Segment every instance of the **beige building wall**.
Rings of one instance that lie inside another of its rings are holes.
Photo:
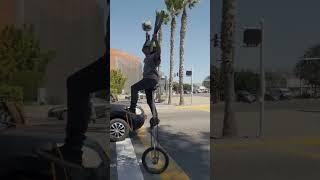
[[[136,56],[117,49],[112,49],[111,47],[110,52],[110,69],[120,69],[123,74],[127,77],[127,80],[125,84],[124,90],[126,93],[130,93],[130,89],[133,84],[139,81],[142,77],[142,66],[141,59]]]
[[[48,66],[45,78],[46,82],[45,89],[46,87],[47,100],[51,103],[58,104],[66,102],[66,80],[69,75],[96,60],[103,54],[104,49],[104,13],[102,7],[98,5],[98,0],[38,0],[0,0],[0,27],[6,24],[20,24],[25,23],[34,25],[36,33],[40,40],[41,47],[44,49],[51,49],[56,51],[56,57]]]

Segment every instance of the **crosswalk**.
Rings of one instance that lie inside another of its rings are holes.
[[[146,129],[143,127],[134,135],[128,138],[123,141],[114,143],[111,144],[111,164],[110,168],[111,174],[111,180],[128,180],[126,179],[135,180],[171,180],[175,179],[188,180],[189,178],[185,172],[183,171],[169,154],[170,160],[168,169],[166,171],[159,175],[150,174],[143,168],[141,158],[142,154],[147,147],[148,149],[150,136],[149,133],[146,133]]]
[[[139,166],[139,164],[134,151],[134,148],[130,139],[128,138],[121,142],[117,142],[116,146],[117,158],[117,170],[118,180],[125,180],[129,179],[136,180],[142,180],[143,176]]]

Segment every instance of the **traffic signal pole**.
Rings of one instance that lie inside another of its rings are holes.
[[[193,69],[191,66],[191,73],[192,71],[191,78],[191,106],[193,102]]]
[[[265,76],[264,69],[263,52],[264,32],[264,21],[262,18],[260,21],[261,35],[260,52],[260,111],[259,126],[257,134],[257,137],[261,137],[262,135],[263,130],[264,114],[264,105],[265,87]]]

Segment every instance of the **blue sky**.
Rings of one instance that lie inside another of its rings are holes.
[[[257,26],[261,17],[263,17],[265,22],[264,61],[265,69],[268,71],[277,71],[292,72],[294,65],[304,53],[305,50],[314,45],[320,43],[320,38],[319,34],[320,30],[320,24],[318,23],[320,0],[314,0],[303,1],[281,0],[255,1],[249,0],[244,0],[240,1],[237,1],[237,25],[237,43],[235,65],[240,68],[259,70],[259,49],[251,48],[241,48],[239,47],[242,41],[241,28],[248,26],[250,27]],[[220,32],[222,0],[217,0],[213,6],[214,17],[213,18],[215,27],[212,29],[216,32]]]
[[[110,28],[111,48],[116,48],[137,56],[143,59],[143,53],[140,51],[145,39],[145,34],[141,27],[142,22],[147,19],[154,23],[156,9],[160,10],[165,8],[164,0],[141,0],[137,1],[127,0],[111,0],[111,8],[110,13],[111,21]],[[193,77],[195,83],[200,83],[209,75],[210,53],[210,0],[201,0],[199,4],[193,9],[188,12],[188,23],[187,27],[188,29],[185,42],[185,70],[189,70],[193,66],[194,75]],[[162,57],[161,71],[162,71],[167,75],[169,75],[170,48],[170,25],[165,25],[163,28]],[[174,59],[175,63],[175,72],[178,72],[179,62],[179,47],[180,15],[177,19],[177,23],[175,43],[175,55]],[[186,77],[184,79],[185,83],[190,82],[190,78]],[[179,80],[176,77],[175,80]]]

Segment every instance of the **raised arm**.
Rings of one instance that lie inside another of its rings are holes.
[[[156,44],[156,52],[154,53],[157,53],[160,57],[161,53],[161,49],[157,36],[157,34],[154,34],[152,39],[151,41],[151,45],[152,45],[154,41]],[[150,47],[153,48],[153,46]]]
[[[142,48],[142,52],[146,54],[147,53],[146,50],[147,52],[146,45],[150,39],[150,34],[149,36],[148,32],[146,32],[146,39],[144,44]]]

